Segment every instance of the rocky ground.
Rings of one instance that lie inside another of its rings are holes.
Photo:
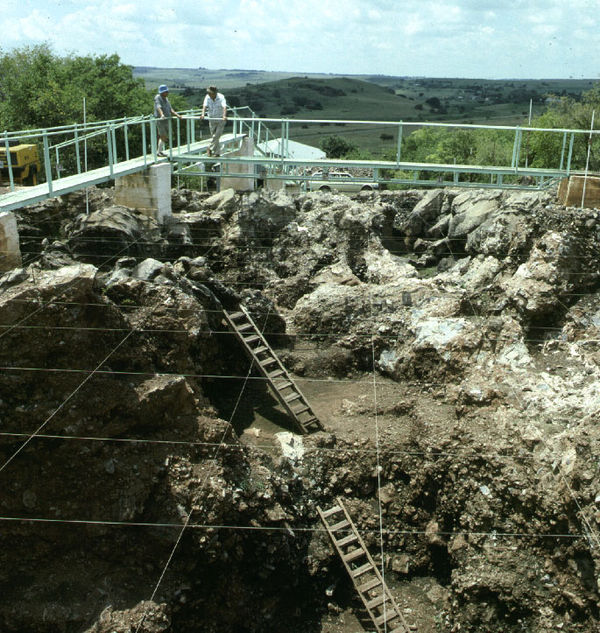
[[[114,206],[110,189],[91,190],[88,216],[83,193],[37,205],[18,213],[24,267],[0,277],[0,631],[7,632],[155,633],[188,631],[346,633],[371,630],[347,576],[319,523],[317,512],[342,497],[409,622],[422,632],[600,631],[600,476],[598,463],[600,407],[600,217],[598,211],[560,207],[552,192],[500,192],[489,190],[412,190],[361,194],[354,198],[334,194],[222,193],[211,197],[186,190],[173,191],[174,222],[163,228],[130,209]],[[221,309],[246,305],[319,415],[326,431],[299,438],[221,319]]]

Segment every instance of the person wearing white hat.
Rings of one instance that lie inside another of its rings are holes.
[[[160,85],[158,89],[158,93],[154,98],[154,116],[158,119],[157,124],[157,129],[159,138],[157,155],[162,157],[166,156],[164,149],[165,143],[168,141],[170,120],[173,114],[180,119],[184,118],[173,109],[168,99],[168,87],[165,85]]]

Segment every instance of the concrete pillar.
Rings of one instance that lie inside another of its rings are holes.
[[[582,201],[585,176],[575,175],[562,180],[559,186],[558,195],[558,199],[560,203],[566,206],[582,207]],[[585,198],[583,205],[586,208],[600,208],[600,177],[594,176],[588,176],[585,188]]]
[[[13,213],[9,212],[0,212],[0,271],[4,272],[21,266],[22,262],[20,250],[16,219]]]
[[[253,163],[246,164],[222,164],[221,167],[222,178],[221,176],[220,190],[233,189],[236,191],[253,191],[255,188],[255,168]],[[237,156],[244,157],[254,157],[254,140],[248,137],[244,137],[242,141],[240,149],[231,153],[227,152],[227,156],[233,157]],[[227,177],[226,171],[231,174],[249,174],[248,178],[236,177]]]
[[[172,216],[171,199],[171,167],[169,163],[161,163],[152,165],[144,171],[118,178],[115,183],[115,203],[137,210],[154,219],[161,224],[166,222]]]
[[[275,191],[285,189],[285,180],[280,179],[268,178],[268,176],[265,180],[265,189]]]

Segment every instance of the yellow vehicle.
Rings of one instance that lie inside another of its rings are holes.
[[[38,154],[37,146],[34,144],[19,144],[9,146],[11,165],[14,183],[24,185],[36,185],[38,181],[38,175],[41,170],[41,165]],[[6,152],[6,147],[0,141],[0,181],[5,185],[10,182],[8,163]]]

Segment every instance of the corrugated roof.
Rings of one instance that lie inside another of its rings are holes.
[[[318,160],[326,158],[326,153],[319,148],[301,143],[291,140],[287,141],[287,157],[290,158],[312,160]],[[281,156],[281,139],[277,138],[269,141],[259,143],[257,147],[261,150],[266,153],[268,152],[276,155]]]

